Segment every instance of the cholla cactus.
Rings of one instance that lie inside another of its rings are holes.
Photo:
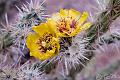
[[[19,22],[18,23],[20,27],[25,27],[23,26],[30,27],[36,25],[40,23],[44,20],[46,15],[45,14],[45,10],[44,5],[45,1],[40,0],[39,1],[37,0],[33,0],[35,1],[31,0],[31,1],[29,4],[27,1],[27,5],[23,4],[23,7],[22,5],[21,9],[16,6],[18,8],[19,12],[17,17],[18,17]]]
[[[90,61],[89,60],[85,55],[85,53],[92,51],[86,48],[89,43],[88,41],[90,40],[86,38],[84,38],[83,32],[82,34],[80,33],[74,37],[65,38],[61,38],[60,40],[61,42],[60,43],[61,47],[59,56],[57,56],[56,60],[61,60],[59,62],[63,65],[63,69],[66,69],[62,71],[66,72],[65,73],[65,76],[67,74],[68,75],[69,74],[69,70],[72,68],[76,69],[78,65],[79,67],[80,63],[83,67],[85,67],[84,60]]]
[[[84,53],[86,53],[85,49],[86,47],[86,42],[88,42],[84,39],[83,35],[79,36],[75,36],[78,34],[86,30],[90,27],[91,23],[89,22],[85,22],[88,16],[88,13],[84,11],[82,15],[80,14],[81,13],[73,9],[68,10],[66,9],[62,9],[61,8],[60,13],[56,13],[52,15],[52,17],[48,19],[46,23],[43,23],[37,26],[33,27],[33,30],[37,33],[33,33],[28,36],[27,41],[27,47],[28,47],[30,51],[30,55],[40,59],[41,60],[46,60],[54,57],[55,55],[56,57],[60,54],[63,56],[60,58],[65,60],[65,63],[66,69],[68,65],[76,67],[75,66],[76,64],[80,64],[85,65],[78,59],[84,58],[88,60],[84,55]],[[59,51],[59,44],[61,48]],[[60,40],[57,39],[61,38],[60,39]],[[75,52],[73,51],[74,49],[75,51]],[[79,16],[81,15],[81,17]],[[43,31],[40,31],[41,30]],[[71,64],[73,65],[70,65]]]
[[[14,40],[10,33],[11,27],[12,29],[12,24],[9,24],[7,14],[5,14],[5,23],[7,24],[3,24],[1,21],[0,32],[0,50],[3,50],[1,49],[6,48],[12,45]]]
[[[12,45],[13,43],[13,39],[10,35],[10,33],[3,32],[1,33],[0,34],[0,50],[4,49]]]
[[[98,44],[104,44],[104,41],[110,41],[107,39],[111,39],[117,38],[119,41],[119,32],[111,34],[110,33],[110,38],[103,37],[99,37],[109,29],[110,22],[111,22],[116,19],[119,15],[119,11],[117,11],[119,7],[118,5],[112,12],[111,5],[107,6],[108,2],[107,1],[102,3],[99,3],[102,1],[98,0],[96,1],[99,5],[100,14],[95,20],[93,24],[86,19],[89,17],[89,14],[86,10],[82,13],[76,10],[72,9],[60,9],[60,12],[54,13],[51,17],[47,18],[46,19],[45,9],[44,5],[45,1],[37,0],[31,0],[30,3],[28,1],[27,3],[22,5],[20,9],[16,6],[19,11],[16,17],[17,17],[16,22],[13,24],[9,26],[8,21],[6,15],[6,22],[7,26],[0,30],[0,51],[6,54],[6,55],[5,61],[0,60],[0,62],[5,63],[6,63],[8,59],[6,59],[7,58],[12,58],[13,63],[12,67],[16,68],[18,69],[17,76],[17,78],[15,72],[15,77],[18,79],[23,80],[32,80],[30,79],[37,80],[46,80],[46,74],[50,72],[52,69],[51,65],[55,65],[54,69],[57,65],[59,66],[58,62],[63,64],[61,66],[65,74],[66,75],[62,75],[66,77],[69,76],[74,77],[75,74],[80,71],[78,68],[82,69],[94,54],[93,55],[93,50],[96,48],[91,47],[95,42],[98,38],[99,41]],[[33,62],[29,61],[25,63],[26,60],[27,60],[24,56],[23,58],[25,52],[26,53],[30,55],[31,57],[39,59],[40,63],[38,66],[36,62]],[[113,9],[115,5],[116,7],[116,3],[115,3],[109,3],[113,5],[112,7]],[[2,63],[0,67],[4,66]],[[10,48],[6,49],[8,45],[9,47]],[[105,4],[102,7],[101,4]],[[11,44],[14,42],[16,44]],[[9,57],[7,57],[9,52]],[[110,1],[112,2],[113,1],[114,2],[114,0]],[[2,57],[1,53],[0,57]],[[5,79],[7,79],[6,76]],[[74,78],[71,79],[74,80]],[[74,70],[79,70],[77,71]]]
[[[20,67],[18,72],[19,78],[17,79],[24,80],[22,79],[29,80],[47,80],[47,78],[43,72],[44,71],[40,71],[41,66],[39,65],[40,66],[35,66],[37,65],[36,61],[33,65],[31,62],[32,61],[29,61],[27,62],[23,65]]]
[[[17,70],[15,69],[9,68],[11,67],[5,66],[7,67],[0,68],[0,80],[14,80],[18,78],[17,74]]]
[[[27,36],[28,33],[31,32],[32,32],[32,27],[39,24],[44,21],[45,21],[45,16],[46,16],[44,12],[45,10],[44,5],[44,1],[38,0],[40,1],[36,0],[32,1],[32,0],[31,1],[29,4],[27,1],[27,4],[23,4],[21,8],[19,8],[16,6],[19,12],[18,13],[16,17],[16,23],[12,26],[14,26],[11,31],[11,34],[14,36],[16,44],[20,47],[22,46],[23,49],[25,46],[25,40]]]
[[[71,67],[77,68],[75,67],[78,66],[80,64],[85,67],[85,65],[83,61],[82,63],[82,59],[90,60],[88,58],[83,55],[87,52],[88,52],[90,51],[86,49],[86,47],[88,44],[88,40],[82,37],[83,36],[78,34],[77,36],[72,38],[72,41],[70,46],[67,46],[64,52],[61,52],[62,56],[61,56],[63,59],[63,63],[65,63],[66,70],[68,67],[68,71]],[[64,45],[68,42],[70,41],[66,41]]]
[[[90,4],[88,2],[89,7],[93,9],[93,12],[92,10],[90,11],[89,12],[90,15],[89,20],[94,23],[94,21],[95,23],[100,14],[104,12],[104,10],[105,12],[108,7],[108,3],[109,5],[110,0],[94,0],[94,4],[96,5]],[[88,7],[88,9],[89,9],[89,8]]]
[[[99,9],[98,7],[99,11],[97,12],[101,12],[101,13],[105,11],[108,6],[108,4],[110,0],[96,0],[96,4],[97,2]]]

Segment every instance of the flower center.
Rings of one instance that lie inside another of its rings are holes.
[[[73,18],[72,20],[72,17],[68,17],[65,19],[61,19],[57,22],[57,26],[58,30],[62,33],[66,33],[64,34],[69,35],[76,29],[77,21],[76,22]]]
[[[52,42],[52,36],[53,38],[52,34],[44,34],[43,37],[40,37],[37,43],[39,45],[39,49],[41,53],[46,53],[47,51],[48,50],[52,50],[53,47]]]

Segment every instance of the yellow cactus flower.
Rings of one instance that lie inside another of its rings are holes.
[[[58,37],[56,33],[55,27],[54,29],[52,25],[51,27],[51,23],[43,23],[37,26],[34,26],[33,29],[35,32],[36,33],[30,33],[28,36],[26,40],[26,44],[30,51],[30,56],[33,56],[41,60],[45,60],[50,58],[53,57],[59,53],[59,49],[60,47]]]
[[[56,25],[59,35],[59,36],[64,37],[71,37],[76,35],[80,32],[88,29],[91,25],[91,23],[90,22],[86,22],[87,16],[88,18],[88,13],[87,12],[83,12],[83,14],[80,14],[80,12],[73,9],[68,10],[66,9],[61,9],[59,13],[57,13],[53,14],[51,18],[47,18],[49,19],[47,20],[52,22],[55,27]]]

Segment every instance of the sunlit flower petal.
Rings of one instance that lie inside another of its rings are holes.
[[[58,54],[60,46],[59,45],[58,37],[56,33],[55,34],[56,30],[52,25],[51,27],[51,23],[43,23],[37,26],[34,26],[33,29],[36,33],[30,33],[27,38],[26,42],[27,44],[28,49],[29,47],[30,52],[30,56],[33,56],[40,59],[41,60],[49,59],[50,58]]]
[[[88,17],[88,13],[87,12],[83,12],[82,16],[80,12],[73,9],[67,10],[69,9],[62,9],[61,8],[60,13],[53,14],[51,18],[48,19],[48,21],[52,21],[54,27],[55,25],[57,28],[57,30],[59,34],[59,36],[64,37],[71,37],[77,35],[79,32],[87,30],[91,25],[91,23],[87,22],[85,24],[85,20],[86,21]]]

